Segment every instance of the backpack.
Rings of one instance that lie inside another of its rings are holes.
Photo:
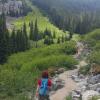
[[[39,89],[39,94],[45,96],[43,95],[47,95],[48,89],[48,79],[42,79],[41,81],[41,85]]]

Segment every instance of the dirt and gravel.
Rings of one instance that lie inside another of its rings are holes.
[[[70,76],[76,73],[77,73],[77,69],[75,70],[73,70],[67,71],[63,73],[58,76],[60,79],[64,80],[65,84],[64,87],[55,92],[52,96],[51,94],[50,100],[65,100],[66,96],[73,90],[77,88],[77,84],[74,82]]]

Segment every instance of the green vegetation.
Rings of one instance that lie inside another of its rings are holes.
[[[90,48],[93,48],[91,49],[95,48],[96,45],[100,46],[99,43],[100,45],[100,29],[97,29],[89,33],[85,36],[85,40]]]
[[[89,100],[99,100],[100,98],[100,96],[94,96]]]
[[[65,67],[67,69],[73,69],[77,63],[77,61],[71,56],[73,53],[73,51],[68,53],[70,54],[68,55],[66,55],[66,50],[74,46],[70,45],[70,47],[66,49],[65,49],[67,45],[71,44],[74,42],[72,41],[70,42],[66,42],[62,44],[57,44],[49,46],[48,46],[41,48],[34,48],[28,51],[15,54],[9,57],[8,62],[3,65],[0,66],[0,98],[4,99],[2,98],[9,97],[11,98],[16,97],[17,99],[16,95],[19,95],[28,91],[33,92],[34,93],[38,77],[39,77],[42,70],[45,70],[49,68],[54,68]],[[25,94],[22,95],[25,96]],[[8,99],[7,99],[5,100],[10,100]],[[22,98],[21,100],[23,100]]]
[[[65,31],[70,31],[70,36],[74,33],[84,34],[89,32],[99,27],[100,27],[100,13],[99,15],[100,7],[100,2],[96,0],[73,0],[75,1],[71,0],[30,0],[34,3],[33,4],[37,5],[41,10],[42,8],[42,12],[43,10],[44,12],[50,19],[54,24],[55,25],[61,29],[63,29]]]
[[[94,67],[96,68],[93,68],[93,71],[94,73],[97,73],[95,72],[94,71],[97,71],[98,74],[99,73],[100,65],[100,29],[97,29],[92,32],[88,33],[85,37],[84,39],[83,37],[83,41],[87,44],[88,49],[91,51],[88,57],[87,56],[87,60],[89,63],[90,64],[81,68],[80,69],[80,73],[85,74],[83,75],[87,75],[89,72],[91,68],[91,66]],[[96,64],[97,65],[93,66],[92,65]]]
[[[61,30],[55,26],[51,23],[50,22],[48,18],[43,16],[43,15],[38,8],[34,5],[33,6],[29,0],[25,0],[25,1],[28,5],[28,6],[32,8],[32,12],[30,12],[27,16],[23,17],[20,18],[14,21],[13,23],[16,28],[19,29],[22,27],[24,22],[25,22],[27,27],[27,31],[29,32],[29,25],[30,21],[34,21],[32,22],[35,23],[35,20],[38,19],[38,24],[39,30],[40,32],[44,32],[46,28],[50,30],[52,32],[56,32],[56,36],[59,37],[57,36],[62,36],[63,33],[64,35],[68,34],[67,30],[65,33]]]
[[[89,72],[91,68],[91,66],[89,65],[85,66],[84,66],[79,69],[80,74],[87,75]]]
[[[70,95],[66,97],[66,100],[72,100],[72,96]]]
[[[92,32],[90,32],[87,36],[86,34],[85,40],[88,45],[88,46],[92,51],[89,57],[90,63],[95,63],[100,65],[100,29],[97,29]]]

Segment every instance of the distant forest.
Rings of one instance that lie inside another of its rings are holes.
[[[100,28],[100,1],[96,0],[80,0],[82,1],[78,0],[31,0],[33,3],[34,4],[38,6],[43,11],[45,15],[48,15],[53,24],[54,24],[61,29],[63,29],[65,32],[66,30],[71,32],[74,33],[84,34],[93,30],[93,29]]]

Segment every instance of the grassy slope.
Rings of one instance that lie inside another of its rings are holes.
[[[28,100],[30,99],[25,99],[27,91],[32,92],[30,91],[35,92],[35,89],[34,89],[36,86],[38,77],[39,77],[42,70],[45,70],[49,68],[49,69],[53,69],[57,67],[66,67],[67,69],[71,68],[75,68],[74,67],[75,64],[76,66],[77,62],[70,53],[70,55],[67,55],[64,50],[68,50],[68,52],[71,45],[71,48],[73,43],[70,44],[68,41],[68,43],[62,44],[57,44],[49,46],[47,46],[43,48],[34,48],[25,52],[18,53],[13,55],[9,57],[8,61],[4,65],[0,65],[0,84],[1,82],[0,89],[1,89],[0,96],[0,100]],[[64,49],[67,44],[69,45],[68,48]],[[19,96],[22,94],[22,97]],[[24,97],[23,99],[21,98]]]
[[[28,27],[30,21],[34,21],[33,22],[37,19],[36,18],[38,19],[38,23],[39,31],[43,31],[42,32],[47,28],[51,30],[52,32],[55,31],[57,35],[58,36],[62,36],[63,33],[64,35],[68,33],[68,32],[65,33],[61,30],[60,30],[55,26],[51,23],[50,22],[48,18],[43,16],[43,15],[37,7],[31,4],[32,3],[28,0],[25,0],[26,3],[27,1],[28,6],[30,6],[31,7],[33,11],[31,12],[26,16],[22,18],[20,18],[12,23],[14,24],[16,28],[21,28],[23,24],[23,22],[27,22],[26,23]],[[29,26],[27,30],[29,31]]]

